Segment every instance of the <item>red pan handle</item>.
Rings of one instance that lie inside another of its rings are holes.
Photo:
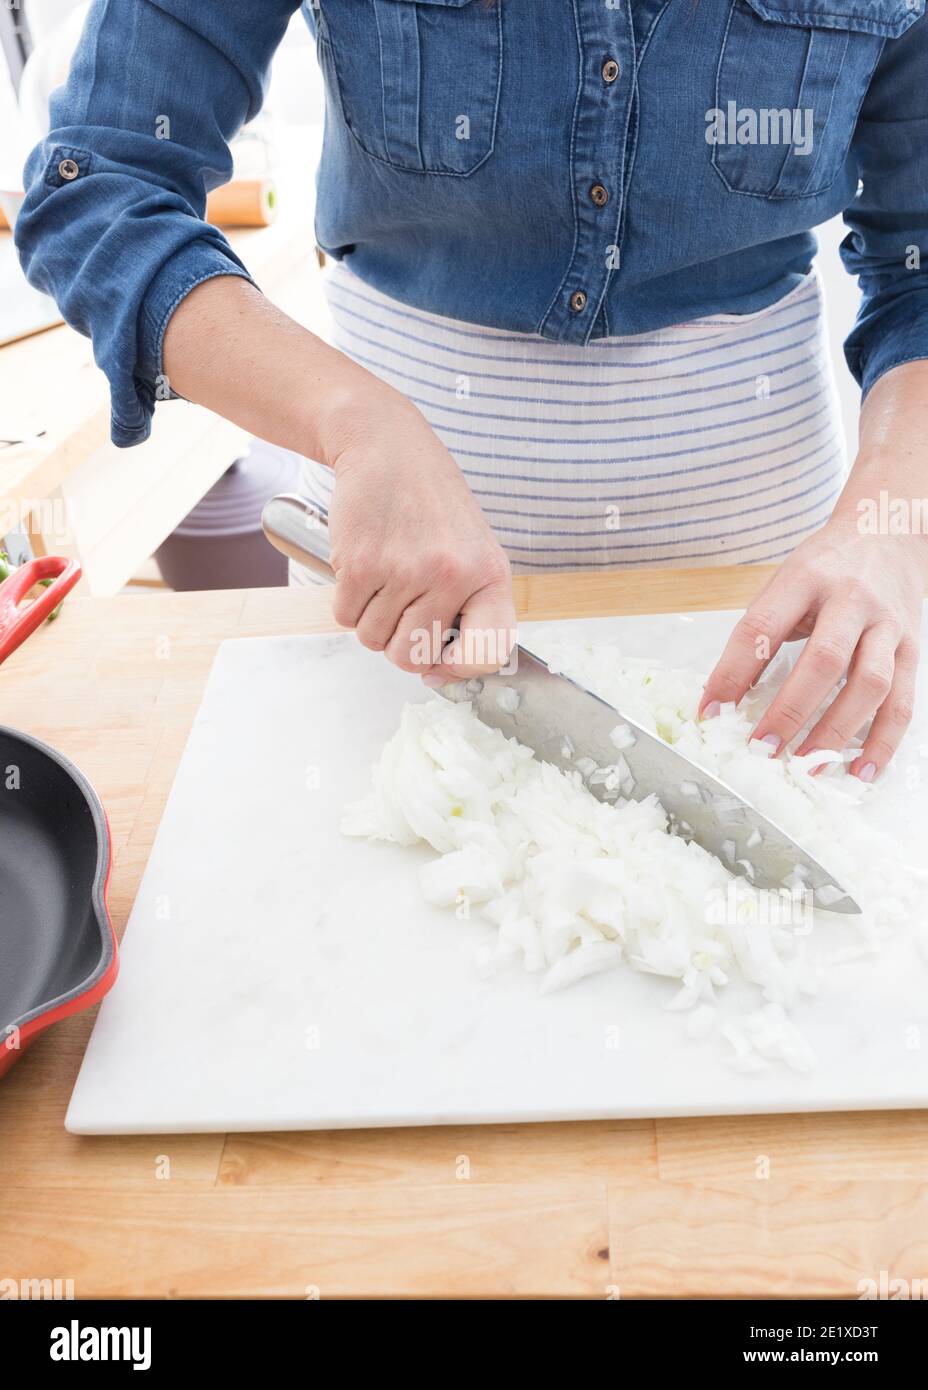
[[[0,586],[0,663],[15,651],[50,615],[81,577],[81,566],[75,561],[63,557],[45,556],[28,562],[7,578]],[[39,582],[48,579],[53,581],[37,598],[24,607],[20,606],[27,593]]]

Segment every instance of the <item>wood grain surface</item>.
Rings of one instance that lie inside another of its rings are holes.
[[[78,1138],[64,1132],[64,1112],[93,1019],[83,1014],[46,1033],[0,1084],[4,1179],[0,1187],[0,1278],[72,1278],[77,1296],[215,1297],[463,1296],[468,1297],[854,1297],[863,1277],[928,1277],[928,1113],[869,1113],[287,1134]],[[0,670],[0,722],[32,732],[70,755],[95,783],[109,811],[116,855],[109,900],[118,932],[124,927],[217,645],[227,637],[331,631],[330,596],[325,590],[269,590],[68,600],[59,621],[43,629]],[[770,571],[756,567],[520,578],[516,592],[523,618],[543,618],[743,606]]]

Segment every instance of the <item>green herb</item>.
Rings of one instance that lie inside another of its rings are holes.
[[[0,549],[0,584],[18,570],[18,566],[13,565],[6,551]],[[63,603],[63,599],[47,617],[46,622],[52,622],[59,616]],[[38,581],[40,587],[47,588],[54,582],[51,578]]]

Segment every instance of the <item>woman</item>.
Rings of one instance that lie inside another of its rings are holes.
[[[126,446],[146,438],[155,398],[179,393],[306,457],[305,490],[330,508],[338,617],[366,644],[433,684],[488,668],[473,639],[513,627],[509,563],[523,570],[783,560],[778,573],[741,619],[705,690],[703,714],[741,697],[785,639],[810,637],[794,670],[755,732],[780,749],[803,728],[846,671],[848,679],[799,749],[842,748],[874,717],[853,771],[869,781],[887,765],[910,718],[928,541],[862,523],[881,498],[915,501],[928,463],[928,274],[928,23],[920,0],[320,0],[308,11],[328,92],[326,139],[318,180],[317,241],[337,264],[328,284],[341,349],[326,345],[267,303],[221,235],[202,220],[206,190],[230,177],[229,137],[260,108],[268,66],[298,0],[96,0],[67,84],[52,101],[52,132],[30,158],[17,238],[29,279],[55,295],[68,321],[90,335],[112,386],[114,442]],[[860,452],[848,478],[825,346],[811,228],[842,210],[851,229],[841,251],[864,294],[846,357],[864,392]],[[415,636],[461,614],[460,639],[423,671]]]

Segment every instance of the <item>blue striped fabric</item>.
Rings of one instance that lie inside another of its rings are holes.
[[[414,400],[456,459],[517,572],[777,561],[827,519],[846,474],[845,448],[826,338],[821,282],[815,269],[788,296],[756,314],[714,316],[640,335],[593,340],[585,349],[462,323],[408,308],[365,285],[341,262],[325,272],[336,346]],[[334,478],[324,466],[306,461],[300,487],[311,500],[329,502]]]

